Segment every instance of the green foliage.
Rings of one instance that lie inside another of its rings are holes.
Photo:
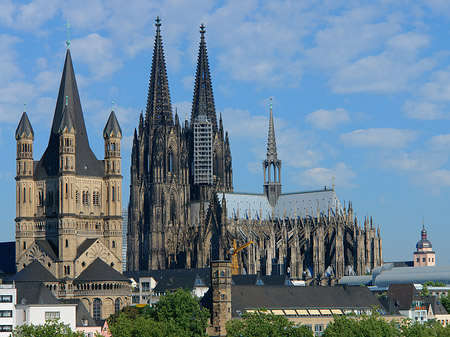
[[[257,337],[262,336],[285,337],[312,337],[313,335],[312,331],[305,326],[296,325],[283,316],[271,314],[264,311],[259,312],[243,314],[240,320],[236,319],[228,321],[226,324],[227,337]]]
[[[392,337],[401,336],[400,332],[394,322],[390,323],[381,318],[376,314],[369,316],[363,315],[357,318],[353,318],[346,316],[335,316],[333,322],[328,325],[323,335],[325,337]]]
[[[450,312],[450,294],[446,295],[448,296],[442,295],[440,299],[441,303],[449,314]]]
[[[427,286],[430,287],[428,286],[441,287],[445,287],[446,285],[445,283],[437,281],[436,282],[430,281],[428,281],[423,284]]]
[[[423,284],[422,289],[420,293],[420,296],[427,297],[425,296],[430,296],[430,293],[427,285],[425,284]]]
[[[409,321],[402,326],[402,336],[409,337],[445,337],[450,336],[450,326],[443,327],[442,325],[438,323],[433,321],[429,321],[422,324],[413,324]]]
[[[160,299],[160,301],[153,307],[146,306],[142,308],[132,307],[123,308],[120,313],[112,315],[108,320],[109,327],[111,332],[114,337],[155,337],[178,336],[182,337],[199,336],[206,336],[206,328],[208,324],[209,312],[207,309],[201,309],[197,299],[188,291],[179,289],[174,293],[170,293]]]
[[[43,325],[23,325],[16,327],[13,331],[11,335],[13,337],[56,337],[60,336],[79,337],[85,337],[83,332],[73,332],[69,326],[63,323],[56,320],[49,320]]]

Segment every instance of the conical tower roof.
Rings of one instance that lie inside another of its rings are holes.
[[[173,124],[173,120],[171,103],[164,54],[160,28],[161,24],[161,21],[158,16],[155,23],[156,29],[156,33],[155,40],[151,73],[149,82],[149,86],[147,103],[146,116],[147,121],[151,126]]]
[[[194,91],[191,118],[191,125],[198,115],[206,115],[208,119],[213,125],[214,132],[217,132],[217,121],[212,86],[207,50],[205,39],[205,28],[203,24],[200,27],[201,39],[199,49]]]
[[[70,50],[67,49],[66,55],[58,96],[56,104],[48,146],[38,164],[35,171],[35,176],[55,176],[58,174],[59,160],[58,156],[59,152],[59,129],[63,116],[64,109],[67,105],[72,117],[74,127],[76,131],[75,142],[76,168],[76,174],[86,176],[103,176],[103,167],[90,148],[80,101]]]
[[[115,114],[114,111],[111,111],[110,115],[107,122],[103,132],[103,137],[106,138],[113,137],[122,138],[122,131]]]
[[[16,131],[15,136],[16,140],[18,140],[24,137],[27,138],[34,138],[34,132],[26,112],[24,111],[21,118],[17,128]]]
[[[64,109],[60,125],[58,129],[58,132],[62,132],[65,130],[70,131],[75,130],[72,115],[69,108],[67,104],[66,105]]]
[[[276,142],[274,124],[273,117],[272,102],[272,98],[270,101],[270,109],[269,130],[268,135],[267,156],[267,160],[272,161],[277,161],[277,153]]]

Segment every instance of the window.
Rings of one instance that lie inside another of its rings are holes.
[[[7,303],[12,303],[12,295],[1,295],[0,298],[0,302]]]
[[[82,197],[82,201],[83,205],[89,205],[89,191],[85,190],[84,192],[83,190]]]
[[[420,262],[420,258],[418,258],[417,257],[416,262]]]
[[[36,206],[41,207],[43,206],[43,192],[44,191],[40,190],[38,192],[38,205]]]
[[[11,332],[12,330],[12,325],[0,325],[0,331],[5,332]]]
[[[116,246],[115,241],[112,241],[112,248],[115,248]]]
[[[12,310],[0,310],[0,317],[12,317]]]
[[[68,199],[68,185],[66,182],[65,187],[65,198]]]
[[[69,246],[69,242],[67,238],[65,241],[65,247],[68,248]]]
[[[118,297],[115,301],[114,305],[115,311],[115,313],[118,313],[120,310],[121,302],[120,304],[120,300]]]
[[[150,283],[148,282],[144,282],[140,283],[142,284],[142,291],[145,292],[149,292],[150,290]]]
[[[112,201],[115,201],[115,188],[113,185],[112,190]]]
[[[93,319],[96,320],[100,320],[101,318],[101,300],[97,298],[93,300]]]
[[[93,194],[93,205],[97,206],[101,203],[99,203],[100,197],[100,192],[98,191],[94,191]]]
[[[60,318],[60,312],[58,311],[54,312],[45,312],[45,320],[56,320]]]
[[[26,189],[24,186],[23,191],[23,201],[25,204],[26,200]]]
[[[425,262],[427,260],[424,258],[422,258],[422,262]]]
[[[321,336],[323,335],[324,325],[322,324],[316,324],[314,330],[314,335],[317,336]]]
[[[26,243],[24,240],[23,244],[23,248],[25,251],[26,247]]]
[[[76,190],[75,195],[75,201],[77,205],[79,202],[79,192],[80,191]]]

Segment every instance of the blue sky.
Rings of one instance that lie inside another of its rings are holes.
[[[199,25],[204,22],[217,112],[222,112],[225,129],[230,132],[235,191],[261,192],[263,180],[262,167],[266,147],[270,96],[273,100],[278,151],[282,166],[283,192],[320,189],[331,185],[333,175],[341,203],[351,200],[360,222],[369,214],[381,228],[384,260],[410,260],[424,220],[440,265],[450,265],[449,225],[448,208],[450,185],[450,2],[443,0],[415,1],[213,1],[179,0],[157,1],[140,0],[120,1],[84,0],[72,1],[50,0],[19,1],[1,0],[0,5],[0,145],[2,156],[0,167],[1,241],[14,240],[15,195],[15,130],[26,101],[28,114],[35,132],[34,160],[39,160],[47,145],[66,48],[66,19],[72,24],[70,46],[91,146],[99,159],[103,158],[102,131],[111,108],[112,101],[124,134],[122,149],[124,186],[128,186],[132,133],[137,124],[140,110],[145,108],[155,31],[154,20],[158,14],[162,20],[162,30],[172,103],[182,120],[190,113],[199,37]],[[123,200],[128,200],[128,189],[123,188]]]

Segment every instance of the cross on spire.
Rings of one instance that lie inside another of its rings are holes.
[[[161,24],[161,20],[158,15],[157,18],[155,21],[156,21],[155,26],[157,27],[157,31],[161,30],[160,29]]]
[[[67,37],[66,44],[69,49],[69,47],[71,42],[70,39],[70,29],[72,26],[69,22],[69,20],[67,20],[66,24],[64,26],[66,27],[67,31]]]

